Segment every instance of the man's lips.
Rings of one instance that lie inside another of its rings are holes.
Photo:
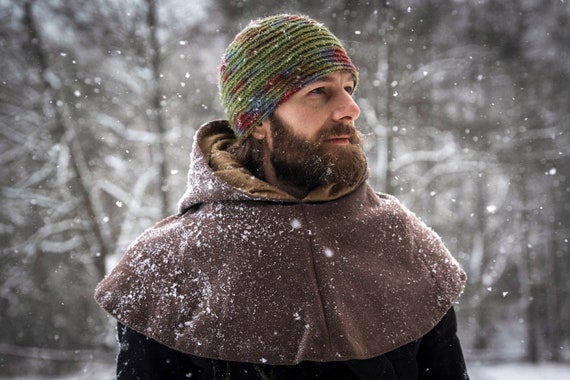
[[[344,134],[342,135],[334,136],[324,140],[325,142],[334,144],[341,145],[349,144],[350,142],[350,135],[346,135]]]

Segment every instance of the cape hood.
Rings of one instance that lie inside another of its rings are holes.
[[[301,201],[258,179],[232,162],[225,150],[233,140],[226,122],[213,122],[198,130],[194,143],[188,189],[179,203],[180,212],[160,222],[143,233],[128,249],[118,264],[96,289],[95,300],[112,316],[129,327],[174,349],[195,355],[214,359],[275,364],[295,364],[305,360],[332,361],[369,358],[380,355],[421,337],[437,324],[463,291],[466,276],[437,235],[392,196],[375,193],[364,180],[352,189],[333,186],[316,189]]]

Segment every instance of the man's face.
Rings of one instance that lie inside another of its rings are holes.
[[[354,82],[351,74],[343,72],[336,72],[328,76],[309,84],[280,105],[269,119],[271,132],[268,143],[271,151],[271,162],[279,178],[302,188],[313,188],[319,185],[338,183],[352,185],[361,179],[366,169],[366,159],[361,146],[361,136],[354,126],[354,121],[359,117],[359,109],[352,97]]]
[[[290,97],[284,102],[278,106],[274,113],[279,119],[292,128],[292,132],[298,136],[309,140],[314,139],[321,129],[337,123],[353,126],[360,114],[360,110],[352,96],[355,84],[354,78],[350,72],[342,71],[336,71],[307,85]],[[342,135],[326,143],[343,145],[349,143]]]

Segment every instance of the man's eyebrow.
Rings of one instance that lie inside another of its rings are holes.
[[[333,82],[333,78],[329,75],[326,75],[328,76],[321,77],[315,80],[314,82]]]

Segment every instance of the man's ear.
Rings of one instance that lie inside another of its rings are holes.
[[[262,124],[257,125],[252,133],[252,135],[255,139],[260,140],[261,140],[265,139],[268,135],[270,130],[269,125],[270,127],[270,123],[268,118],[266,118],[260,123]]]

